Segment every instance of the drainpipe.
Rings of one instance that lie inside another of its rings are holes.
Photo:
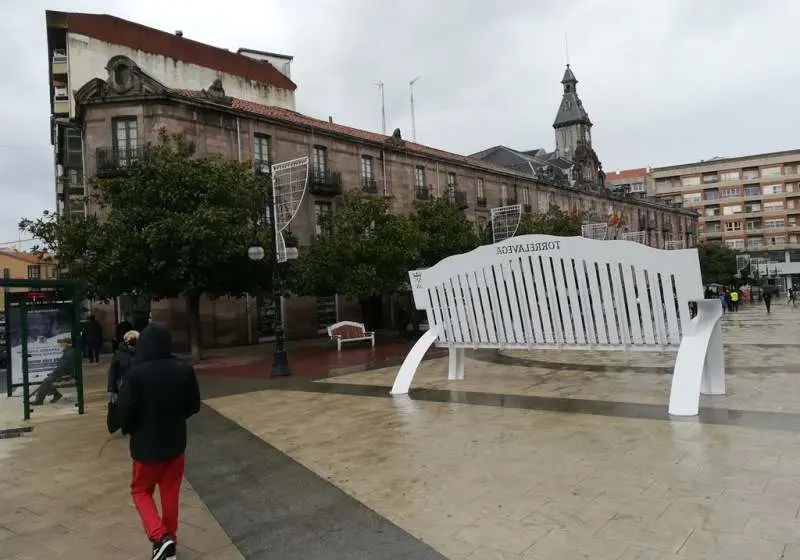
[[[436,191],[437,197],[440,196],[440,181],[439,164],[437,160],[435,168],[436,172]]]
[[[252,295],[248,294],[245,298],[245,306],[247,330],[248,345],[253,343],[252,312]],[[241,129],[240,118],[236,117],[236,140],[237,158],[240,163],[242,162]]]
[[[383,181],[384,189],[384,195],[387,196],[389,195],[387,180],[386,173],[386,154],[384,150],[381,150],[382,170]]]

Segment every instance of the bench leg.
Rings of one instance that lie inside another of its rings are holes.
[[[449,356],[448,379],[451,380],[464,380],[464,362],[465,350],[462,348],[449,348]]]
[[[392,388],[390,394],[395,395],[407,394],[414,376],[423,358],[428,350],[440,335],[438,329],[430,329],[424,333],[422,337],[418,340],[410,350],[403,362],[397,375]]]
[[[337,351],[340,352],[341,352],[342,345],[342,341],[341,339],[337,339]]]
[[[696,416],[699,412],[699,403],[701,391],[707,389],[715,394],[723,394],[725,389],[724,367],[720,319],[723,311],[718,304],[709,300],[698,301],[698,316],[691,321],[690,331],[684,335],[677,356],[671,386],[668,411],[670,415],[683,416]]]
[[[371,345],[373,349],[375,346],[375,336],[373,333],[370,338],[371,340]]]

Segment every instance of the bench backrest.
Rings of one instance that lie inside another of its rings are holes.
[[[451,346],[492,347],[528,347],[557,346],[624,348],[632,346],[677,346],[690,321],[689,302],[704,297],[697,249],[665,251],[624,240],[596,240],[579,237],[558,237],[543,235],[527,235],[508,239],[496,244],[482,246],[470,252],[446,258],[430,268],[409,272],[416,308],[426,311],[430,327],[439,329],[439,342]]]
[[[365,336],[365,327],[363,324],[349,321],[343,321],[328,327],[329,336],[333,337],[338,336],[343,339],[357,338]]]

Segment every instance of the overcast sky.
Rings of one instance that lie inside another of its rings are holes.
[[[416,90],[417,141],[454,152],[471,153],[498,143],[521,149],[554,148],[552,124],[559,104],[568,33],[570,62],[579,82],[578,91],[594,125],[592,140],[605,169],[666,165],[704,159],[797,148],[798,114],[795,104],[800,78],[796,42],[800,3],[792,0],[567,0],[402,0],[228,0],[208,3],[185,0],[0,0],[4,9],[0,27],[5,46],[0,53],[0,242],[17,239],[16,221],[55,206],[48,124],[49,112],[44,9],[104,12],[169,31],[182,29],[186,37],[233,50],[244,47],[294,55],[293,77],[297,85],[297,110],[311,115],[379,132],[381,125],[378,80],[385,82],[387,129],[400,128],[405,139],[412,137],[408,81],[420,75]]]

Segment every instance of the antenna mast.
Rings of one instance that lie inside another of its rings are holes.
[[[386,120],[385,105],[384,84],[382,81],[378,81],[376,85],[380,91],[381,97],[381,104],[382,126],[382,133],[386,136]]]
[[[415,111],[414,88],[415,82],[421,77],[418,76],[409,82],[410,90],[410,105],[411,109],[412,131],[412,141],[416,142],[416,132]]]

